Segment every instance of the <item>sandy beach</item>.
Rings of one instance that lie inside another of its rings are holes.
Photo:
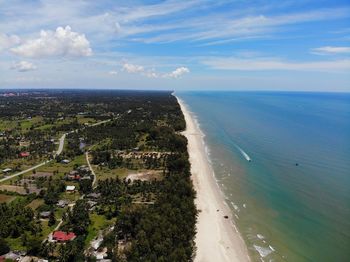
[[[217,184],[213,175],[213,171],[207,157],[203,140],[203,135],[190,113],[182,101],[178,99],[180,105],[186,121],[187,129],[182,133],[188,138],[188,147],[190,158],[192,178],[195,189],[197,193],[197,197],[195,201],[199,214],[197,224],[197,234],[195,240],[197,249],[195,261],[226,261],[235,262],[250,261],[245,243],[236,229],[232,221],[232,212],[224,203],[224,199]],[[228,219],[224,217],[228,215]]]

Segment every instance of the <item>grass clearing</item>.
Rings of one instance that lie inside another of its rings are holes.
[[[22,244],[21,237],[17,237],[19,238],[5,238],[6,241],[10,247],[11,251],[12,250],[26,251],[26,249]]]
[[[32,202],[27,205],[27,207],[29,207],[33,209],[34,210],[35,210],[40,206],[44,204],[44,200],[42,199],[34,199]]]
[[[106,167],[94,166],[93,165],[93,170],[94,170],[96,174],[97,180],[105,180],[110,178],[114,178],[114,179],[118,177],[121,179],[125,178],[130,172],[128,169],[124,168],[110,169]]]
[[[12,202],[15,198],[16,200],[16,196],[12,195],[0,194],[0,203],[8,203]]]
[[[76,192],[72,193],[66,193],[68,192],[61,193],[60,198],[61,199],[65,199],[70,201],[71,202],[77,201],[81,196],[77,190]]]
[[[41,237],[42,235],[41,239],[43,240],[48,237],[48,236],[55,228],[58,224],[59,222],[57,218],[56,219],[56,223],[50,227],[49,225],[48,227],[48,222],[47,220],[41,221],[42,228]]]
[[[58,175],[60,175],[62,178],[64,174],[65,173],[69,172],[73,170],[75,165],[79,166],[83,165],[87,165],[86,161],[85,156],[83,153],[82,155],[80,155],[75,158],[69,163],[68,164],[58,163],[54,160],[47,164],[38,168],[37,171],[40,172],[52,172],[57,171]]]
[[[115,223],[115,219],[107,220],[104,215],[99,215],[95,213],[91,213],[93,214],[90,214],[91,223],[88,228],[88,234],[85,241],[85,245],[87,245],[98,235],[99,231],[105,229],[109,226],[113,225]]]

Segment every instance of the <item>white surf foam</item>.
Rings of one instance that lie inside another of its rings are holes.
[[[231,204],[235,210],[239,212],[240,210],[238,206],[233,202],[231,200]]]
[[[261,257],[263,257],[263,258],[267,256],[273,252],[274,251],[269,248],[261,247],[262,246],[253,245],[254,247]]]
[[[257,234],[257,237],[260,239],[264,239],[265,237],[263,235],[259,234]]]

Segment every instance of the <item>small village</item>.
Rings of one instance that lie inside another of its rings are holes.
[[[47,121],[45,117],[34,115],[30,117],[22,113],[22,120],[17,120],[20,124],[7,126],[8,116],[0,120],[1,133],[0,146],[9,148],[8,153],[0,163],[0,205],[3,205],[3,214],[17,212],[16,219],[31,221],[28,226],[22,225],[20,229],[10,226],[11,230],[5,230],[10,224],[0,225],[0,231],[4,233],[0,237],[0,261],[75,261],[83,257],[95,261],[125,261],[134,248],[133,241],[136,235],[130,231],[129,223],[139,223],[134,219],[154,206],[162,191],[165,176],[170,172],[169,161],[174,158],[174,148],[183,142],[181,137],[174,136],[172,129],[166,126],[154,127],[136,119],[145,117],[144,112],[139,105],[135,110],[119,108],[115,113],[110,109],[94,118],[89,114],[84,114],[78,109],[74,114],[62,116],[62,112],[56,112],[56,120]],[[21,208],[21,212],[7,210],[9,206]],[[139,131],[135,132],[135,123],[140,124]],[[165,134],[173,140],[174,146],[169,145],[169,139]]]

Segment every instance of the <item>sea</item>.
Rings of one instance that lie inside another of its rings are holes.
[[[216,180],[224,195],[225,202],[231,208],[234,221],[247,245],[250,257],[255,261],[350,261],[350,93],[269,92],[226,92],[222,91],[212,92],[176,92],[177,96],[182,99],[192,113],[205,135],[204,139],[207,147],[208,158],[214,170]]]

